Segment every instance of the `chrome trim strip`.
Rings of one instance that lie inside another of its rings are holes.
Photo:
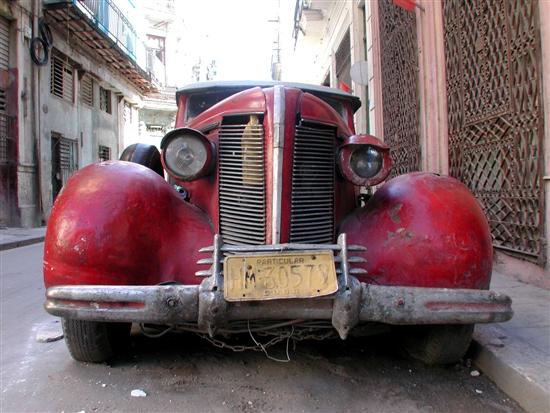
[[[282,171],[284,140],[285,106],[285,99],[284,86],[276,85],[274,88],[274,108],[273,141],[273,167],[272,210],[272,237],[271,244],[277,244],[280,242],[281,220],[281,207],[282,185]]]

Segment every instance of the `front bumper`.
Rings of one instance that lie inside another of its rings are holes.
[[[490,291],[480,290],[378,286],[361,283],[352,277],[352,289],[341,291],[332,298],[279,300],[259,302],[228,303],[224,299],[221,291],[211,291],[208,278],[199,286],[172,285],[168,286],[63,286],[48,288],[45,308],[50,314],[66,318],[96,321],[136,322],[162,324],[196,323],[206,331],[212,334],[228,320],[282,320],[287,319],[330,320],[343,339],[356,324],[363,322],[378,322],[397,325],[430,324],[465,324],[499,322],[507,321],[512,317],[511,300],[508,296]]]
[[[112,322],[134,322],[171,325],[193,323],[212,336],[230,320],[330,320],[342,339],[346,338],[354,326],[365,322],[377,322],[396,325],[435,324],[466,324],[504,322],[512,317],[511,299],[506,295],[484,290],[385,286],[362,283],[355,277],[349,265],[355,257],[348,257],[348,251],[359,250],[359,246],[347,246],[344,234],[340,236],[338,245],[311,245],[291,244],[275,246],[250,247],[222,245],[220,237],[216,235],[213,246],[202,250],[213,253],[212,259],[200,260],[206,264],[211,264],[211,269],[203,274],[209,276],[199,285],[115,286],[88,285],[51,287],[47,291],[45,308],[50,314],[70,319]],[[317,298],[238,302],[229,302],[224,299],[222,270],[221,265],[223,252],[244,252],[252,250],[279,251],[294,249],[328,249],[339,251],[338,290],[334,295]]]

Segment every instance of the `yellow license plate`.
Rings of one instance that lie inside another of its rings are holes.
[[[227,301],[243,301],[318,297],[335,293],[338,288],[334,259],[332,251],[314,251],[310,252],[290,252],[254,255],[236,255],[226,257],[224,261],[224,296]]]

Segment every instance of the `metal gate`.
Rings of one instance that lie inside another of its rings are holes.
[[[543,166],[542,140],[543,126],[540,61],[540,29],[538,17],[538,3],[534,0],[478,0],[470,1],[448,0],[444,6],[445,44],[449,125],[449,154],[450,174],[465,183],[481,202],[489,220],[495,247],[544,263],[543,200],[542,182]]]
[[[381,58],[383,108],[384,130],[384,141],[390,146],[393,163],[392,176],[420,170],[421,153],[419,137],[419,108],[418,85],[418,52],[415,14],[393,4],[392,0],[379,0],[379,15]]]

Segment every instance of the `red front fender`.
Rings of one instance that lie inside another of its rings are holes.
[[[362,255],[368,262],[353,265],[367,270],[368,274],[362,281],[384,285],[480,289],[488,289],[490,281],[492,268],[492,250],[490,230],[480,205],[464,185],[455,179],[427,173],[412,173],[392,179],[376,192],[364,208],[358,209],[348,216],[340,227],[340,232],[347,233],[348,243],[364,245],[368,250]]]
[[[151,285],[166,281],[175,281],[186,284],[198,284],[201,280],[193,274],[199,269],[195,262],[199,259],[198,249],[211,244],[214,232],[208,216],[192,204],[185,202],[171,186],[153,171],[138,164],[119,161],[110,161],[85,167],[73,175],[57,198],[47,228],[44,259],[44,278],[46,287],[65,284],[134,285]]]

